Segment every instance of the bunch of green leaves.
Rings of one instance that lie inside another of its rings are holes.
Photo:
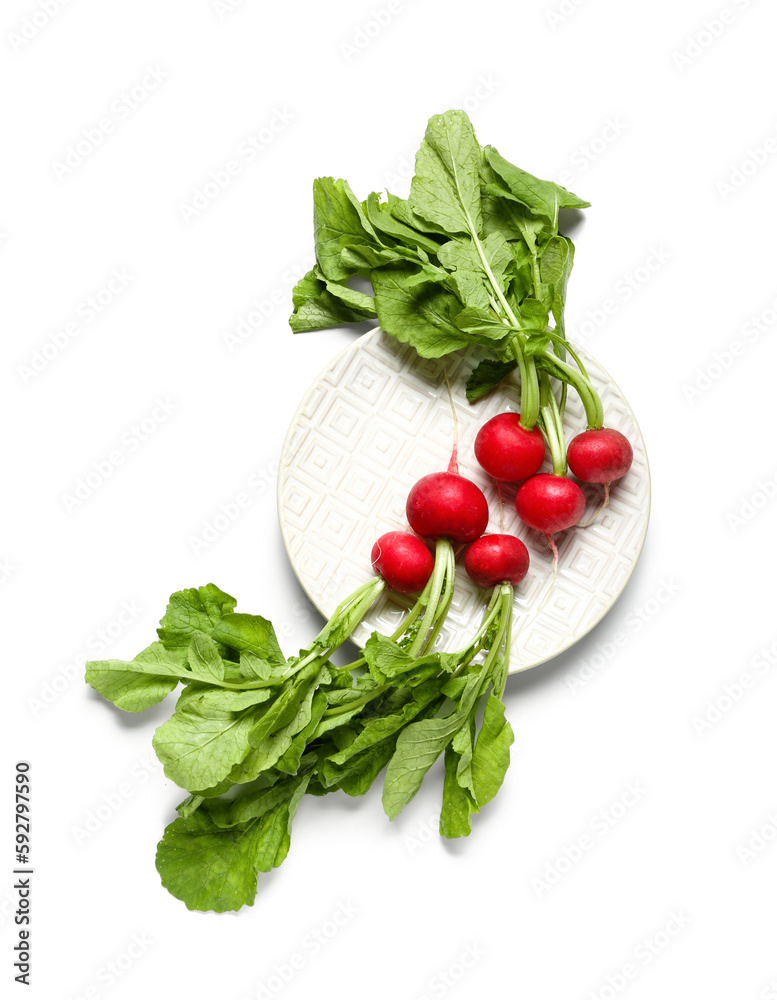
[[[284,658],[271,623],[260,616],[236,613],[234,599],[212,584],[174,594],[158,629],[158,640],[131,661],[95,661],[87,664],[86,681],[118,708],[136,713],[159,703],[180,684],[184,685],[172,716],[157,729],[152,743],[168,777],[189,793],[159,844],[156,863],[164,886],[191,909],[226,911],[254,902],[259,874],[278,866],[288,854],[292,819],[304,794],[323,795],[338,790],[354,796],[364,795],[385,767],[384,806],[392,819],[415,794],[427,769],[442,752],[459,755],[461,785],[451,786],[447,775],[440,832],[449,837],[469,833],[468,816],[488,801],[500,784],[509,761],[509,727],[491,702],[500,703],[499,659],[491,655],[479,667],[472,662],[495,637],[492,609],[468,647],[456,654],[423,652],[438,623],[422,599],[391,638],[373,633],[359,661],[344,667],[335,666],[329,656],[351,632],[377,587],[371,581],[349,598],[310,646],[295,657]],[[450,603],[453,563],[444,550],[441,608]],[[475,713],[489,683],[497,686],[487,701],[481,736],[476,739]]]
[[[538,179],[503,158],[493,146],[480,147],[467,113],[456,109],[431,118],[417,156],[408,200],[387,193],[385,201],[375,191],[360,203],[345,180],[322,177],[314,181],[314,223],[316,266],[297,283],[293,295],[292,330],[299,332],[377,318],[384,331],[413,346],[422,357],[435,358],[476,344],[491,355],[475,368],[466,387],[471,401],[478,399],[514,370],[520,368],[522,420],[528,428],[535,425],[540,410],[540,372],[581,392],[591,426],[597,422],[595,392],[563,332],[567,284],[575,256],[572,241],[558,231],[561,208],[584,208],[589,204],[558,184]],[[370,280],[375,296],[356,290],[349,283],[356,275]],[[575,363],[567,364],[567,351]]]

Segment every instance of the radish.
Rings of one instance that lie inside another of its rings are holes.
[[[584,494],[576,483],[562,475],[550,474],[539,474],[527,479],[518,491],[515,502],[518,515],[527,525],[549,536],[574,525],[582,518],[586,506]]]
[[[434,560],[430,551],[419,538],[407,532],[393,531],[381,536],[374,545],[371,554],[372,569],[384,579],[389,588],[402,594],[411,594],[423,590],[430,578],[434,568]]]
[[[451,470],[444,472],[431,473],[421,478],[411,489],[407,500],[406,515],[411,528],[420,536],[433,539],[445,538],[457,542],[472,542],[485,532],[489,517],[489,510],[486,498],[477,485]]]
[[[568,445],[567,458],[569,466],[577,478],[585,482],[606,484],[623,477],[628,471],[633,461],[633,450],[627,438],[619,432],[610,428],[588,429],[578,434]]]
[[[454,445],[447,471],[428,474],[416,482],[408,494],[406,513],[409,524],[419,536],[436,540],[435,568],[428,585],[418,600],[419,605],[427,601],[419,632],[410,648],[410,653],[417,657],[424,648],[431,650],[447,615],[452,600],[455,563],[452,542],[472,542],[483,534],[488,524],[489,512],[487,500],[477,485],[459,474],[457,458],[457,433],[454,431]],[[454,428],[458,428],[454,408]]]
[[[523,481],[538,472],[545,458],[545,444],[540,429],[536,425],[529,431],[520,424],[520,413],[506,412],[494,416],[481,427],[476,437],[474,448],[476,457],[482,468],[497,480],[512,482]]]
[[[514,589],[525,577],[529,568],[529,553],[523,542],[515,536],[506,534],[484,535],[470,545],[465,556],[465,568],[471,580],[480,587],[493,588],[486,614],[474,642],[485,641],[489,648],[484,664],[486,675],[490,673],[494,693],[501,699],[509,666],[512,630],[512,616]],[[493,632],[493,638],[487,639]]]
[[[507,534],[494,534],[481,537],[469,546],[465,558],[465,569],[470,578],[480,587],[494,587],[505,582],[515,586],[521,582],[527,574],[529,566],[529,553],[523,542],[515,536]]]
[[[601,507],[582,526],[592,524],[608,506],[609,502],[611,481],[620,479],[628,472],[633,460],[633,449],[627,438],[613,428],[591,428],[578,434],[570,443],[567,450],[567,458],[569,466],[577,478],[585,482],[604,484],[604,498]]]

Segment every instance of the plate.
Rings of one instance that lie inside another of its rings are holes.
[[[649,519],[650,479],[644,443],[632,411],[620,390],[588,352],[576,347],[603,401],[607,425],[623,432],[634,446],[634,463],[628,474],[612,487],[609,506],[593,524],[558,533],[559,565],[556,585],[552,588],[552,557],[545,537],[521,523],[514,509],[515,484],[503,485],[501,506],[495,483],[477,464],[472,446],[479,427],[494,414],[519,407],[517,389],[499,389],[472,406],[465,399],[465,378],[482,355],[477,349],[434,360],[420,358],[415,351],[377,328],[354,341],[334,359],[307,390],[290,425],[282,451],[278,488],[279,521],[286,549],[301,586],[327,619],[340,601],[371,576],[370,553],[375,540],[389,530],[408,530],[404,512],[408,491],[421,476],[447,468],[453,443],[454,421],[444,377],[446,367],[457,417],[460,472],[483,488],[491,511],[489,530],[515,533],[526,543],[532,560],[528,575],[517,589],[510,673],[535,667],[572,646],[600,621],[623,591],[641,552]],[[451,650],[463,647],[481,619],[487,594],[470,581],[460,566],[452,608],[436,648]],[[384,593],[352,637],[362,647],[373,630],[392,633],[412,599]],[[585,427],[585,414],[576,393],[570,389],[565,419],[566,440]],[[601,506],[603,487],[583,483],[590,517]]]

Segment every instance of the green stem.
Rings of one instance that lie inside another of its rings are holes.
[[[603,409],[600,397],[594,388],[588,377],[574,367],[563,361],[549,351],[545,351],[540,356],[544,370],[563,381],[569,382],[579,394],[585,410],[589,429],[597,429],[603,427]]]
[[[448,545],[444,551],[447,562],[446,573],[444,579],[442,595],[435,614],[431,630],[421,648],[425,651],[430,652],[444,624],[453,599],[455,578],[455,559],[452,546]]]
[[[410,610],[390,636],[391,641],[397,642],[407,631],[429,605],[435,572],[441,574],[446,578],[450,577],[450,585],[453,586],[453,574],[455,570],[455,563],[451,572],[450,568],[452,561],[452,549],[448,550],[445,546],[438,546],[435,556],[435,568],[432,575],[421,593]],[[366,666],[366,658],[362,656],[338,669],[345,670],[352,670]],[[444,613],[450,605],[449,601]]]
[[[362,707],[381,695],[392,685],[384,684],[360,697],[350,702],[327,709],[323,716],[330,717],[341,715],[351,711],[356,708]]]
[[[535,297],[541,299],[540,290],[542,283],[535,238],[531,236],[525,224],[518,214],[510,212],[511,217],[517,226],[528,248],[532,258],[532,268]]]
[[[525,354],[523,334],[516,330],[510,341],[510,346],[519,369],[520,379],[520,396],[521,426],[530,431],[536,425],[540,407],[540,396],[538,376],[534,359]]]
[[[487,673],[490,673],[494,664],[498,657],[504,640],[505,634],[512,612],[511,606],[509,606],[506,614],[505,605],[505,598],[509,592],[511,601],[512,589],[510,584],[504,583],[499,586],[499,624],[495,638],[487,655],[484,665],[487,669]]]
[[[519,333],[510,345],[521,370],[521,424],[529,431],[536,425],[538,411],[536,404],[536,386],[537,382],[534,361],[525,355],[523,336]],[[492,270],[476,228],[469,214],[465,212],[470,235],[481,261],[485,273],[503,313],[502,318],[506,318],[517,331],[520,326],[519,322]],[[536,250],[525,237],[533,256],[536,284],[540,285],[540,277],[536,255]]]
[[[199,683],[228,690],[244,691],[255,690],[281,685],[301,671],[315,659],[319,659],[323,662],[327,659],[330,651],[318,651],[314,654],[295,664],[292,669],[288,670],[283,674],[270,679],[251,682],[241,681],[237,682],[221,681],[208,677],[206,681],[187,672],[180,675],[180,679],[185,683]]]
[[[432,575],[428,585],[428,594],[426,608],[418,634],[408,652],[410,656],[417,657],[425,645],[428,634],[437,621],[446,578],[453,560],[453,552],[451,543],[446,538],[437,539],[435,563]]]
[[[503,694],[507,676],[509,672],[509,667],[512,638],[513,612],[513,593],[511,588],[507,610],[508,623],[505,635],[504,658],[504,663],[503,676],[500,688],[498,694],[500,698]]]
[[[582,361],[577,353],[567,340],[563,334],[559,334],[554,331],[546,330],[545,335],[549,337],[552,342],[560,346],[571,355],[583,376],[588,377],[587,371]],[[562,356],[557,359],[563,361],[565,360]]]
[[[311,647],[318,646],[322,648],[327,644],[327,634],[335,627],[344,621],[348,623],[353,622],[353,626],[348,629],[349,635],[356,627],[366,611],[385,588],[385,583],[380,577],[375,576],[359,587],[347,598],[338,605],[327,623],[310,645]]]
[[[482,622],[478,630],[473,637],[469,644],[465,648],[455,655],[461,658],[461,666],[466,667],[481,649],[481,641],[495,619],[499,613],[500,608],[498,603],[499,593],[499,588],[494,588]]]
[[[554,475],[565,476],[567,469],[566,447],[562,419],[555,396],[547,374],[544,371],[541,375],[541,392],[542,404],[538,423],[548,446],[553,464]]]

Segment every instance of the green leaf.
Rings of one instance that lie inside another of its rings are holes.
[[[473,340],[460,331],[455,324],[455,316],[460,307],[457,299],[440,285],[432,283],[413,284],[408,270],[398,267],[392,267],[375,271],[372,278],[380,323],[382,328],[402,342],[411,344],[422,358],[437,358],[471,344]]]
[[[574,194],[561,186],[549,181],[543,181],[515,166],[503,158],[493,146],[486,146],[483,151],[487,161],[494,171],[507,187],[509,194],[536,214],[540,215],[550,223],[554,229],[558,229],[558,212],[560,208],[582,208],[589,207],[590,203],[584,201]]]
[[[268,872],[282,863],[287,856],[290,847],[291,825],[300,802],[305,792],[310,776],[305,776],[299,779],[288,802],[265,814],[258,820],[259,834],[255,858],[257,867],[260,872]]]
[[[176,807],[176,811],[180,817],[186,819],[196,811],[206,799],[200,795],[190,795]]]
[[[505,719],[505,707],[503,702],[492,693],[487,700],[482,725],[476,742],[471,766],[475,799],[481,808],[495,796],[502,784],[510,762],[510,747],[514,741],[514,736],[511,726]]]
[[[471,404],[483,397],[518,367],[517,362],[504,362],[496,360],[488,359],[479,363],[469,376],[466,386],[467,398]]]
[[[531,247],[523,239],[514,240],[508,244],[513,257],[513,266],[511,270],[509,283],[506,295],[515,312],[519,311],[521,304],[527,296],[533,295],[535,290],[535,275],[533,269],[533,254],[537,252],[533,244]],[[532,234],[528,234],[530,239],[533,239]]]
[[[167,827],[157,849],[156,864],[164,887],[174,896],[183,901],[190,910],[225,912],[238,909],[244,905],[252,905],[256,894],[258,869],[255,860],[259,841],[264,832],[257,824],[223,829],[216,827],[208,815],[199,810],[190,817],[177,819]]]
[[[429,664],[437,665],[438,671],[443,668],[439,654],[431,654],[420,658],[409,655],[395,640],[374,631],[365,645],[363,653],[374,681],[381,684]]]
[[[180,652],[169,652],[161,643],[157,642],[148,647],[136,656],[133,661],[108,660],[104,661],[91,661],[86,664],[86,682],[105,698],[124,711],[139,712],[159,703],[177,686],[180,680],[188,675]]]
[[[378,243],[377,235],[365,215],[359,202],[345,180],[324,177],[316,179],[313,184],[315,249],[319,266],[327,279],[338,282],[344,281],[354,272],[341,263],[341,251],[349,245],[365,243],[369,245]]]
[[[212,636],[214,640],[241,652],[249,651],[282,673],[286,669],[287,663],[282,653],[272,624],[261,616],[238,613],[227,616],[214,626]]]
[[[456,317],[457,326],[464,331],[478,337],[498,344],[513,333],[510,326],[506,325],[493,311],[471,307],[466,307]]]
[[[363,203],[364,211],[375,230],[390,237],[407,246],[422,249],[428,253],[436,254],[439,247],[437,242],[418,230],[395,217],[390,211],[390,202],[381,202],[379,194],[372,191]]]
[[[276,766],[283,756],[289,752],[296,735],[306,732],[308,725],[315,729],[326,705],[326,697],[322,692],[315,704],[315,715],[313,704],[320,683],[329,675],[325,668],[311,681],[304,685],[299,685],[299,697],[289,703],[285,710],[278,714],[271,732],[261,740],[258,739],[259,727],[270,729],[270,725],[266,720],[270,715],[270,711],[251,735],[252,750],[245,764],[249,767],[250,780],[272,767]],[[297,744],[298,754],[291,754],[299,760],[305,748],[305,742]]]
[[[390,819],[394,819],[417,792],[426,773],[462,726],[466,724],[476,702],[482,681],[480,674],[468,678],[458,709],[446,716],[414,722],[403,730],[399,737],[396,750],[388,766],[383,791],[383,807]]]
[[[518,263],[523,262],[522,251],[535,248],[539,234],[549,231],[549,224],[540,216],[533,213],[524,205],[519,203],[496,175],[488,163],[484,161],[481,166],[481,180],[483,227],[484,235],[498,233],[508,240]]]
[[[266,739],[296,719],[303,712],[318,683],[327,683],[328,671],[320,669],[315,660],[297,674],[278,694],[276,698],[257,721],[250,735],[250,743],[253,748],[260,748]],[[303,722],[303,726],[307,724],[308,718]]]
[[[153,738],[153,745],[167,777],[191,792],[198,792],[216,785],[228,776],[234,765],[243,759],[250,750],[249,735],[263,710],[262,705],[235,712],[221,706],[221,698],[215,697],[204,698],[204,692],[195,689],[183,693],[171,718],[157,729]],[[234,692],[224,692],[224,704],[229,704]],[[210,695],[220,695],[214,691]]]
[[[288,803],[299,779],[295,778],[280,780],[261,788],[242,791],[233,798],[219,798],[206,803],[205,808],[215,825],[223,829],[245,824],[266,814],[280,805]]]
[[[442,246],[439,251],[440,262],[451,272],[463,303],[482,310],[488,309],[493,297],[493,293],[488,270],[493,277],[500,291],[504,291],[507,284],[507,273],[514,263],[513,253],[504,237],[498,233],[491,233],[476,245],[471,239],[460,239],[452,240]]]
[[[318,267],[314,267],[295,286],[292,294],[294,310],[290,319],[290,325],[294,334],[351,323],[361,322],[376,316],[372,297],[347,286],[327,281]]]
[[[544,332],[548,323],[548,307],[537,299],[529,298],[524,301],[520,308],[520,317],[521,327],[525,330],[531,330],[540,333]]]
[[[542,334],[533,334],[527,337],[524,348],[526,356],[535,356],[544,354],[550,342],[550,337]]]
[[[238,909],[244,905],[252,905],[256,895],[258,873],[279,866],[289,851],[291,822],[309,780],[309,775],[292,780],[277,805],[272,808],[261,810],[257,817],[235,826],[221,827],[216,824],[205,806],[185,818],[180,817],[167,827],[157,849],[156,864],[164,887],[191,910],[224,912]]]
[[[481,230],[481,199],[479,171],[483,155],[468,116],[462,110],[453,110],[431,118],[416,158],[415,173],[411,183],[410,205],[413,211],[450,234],[479,234]]]
[[[415,690],[412,699],[408,701],[396,712],[386,715],[382,715],[366,720],[357,736],[350,744],[331,756],[330,760],[335,764],[342,764],[392,735],[396,734],[431,705],[436,702],[441,705],[443,699],[440,693],[440,679],[433,679]]]
[[[255,705],[261,704],[269,700],[275,693],[271,687],[265,687],[245,690],[221,688],[204,685],[198,682],[193,682],[187,685],[179,700],[177,707],[183,710],[184,707],[195,706],[197,711],[221,711],[238,712]]]
[[[449,745],[445,751],[445,766],[443,790],[443,797],[439,828],[441,836],[451,839],[469,835],[471,831],[471,814],[477,811],[477,807],[467,790],[460,785],[457,779],[457,773],[460,757]]]
[[[241,677],[250,682],[255,680],[262,681],[268,681],[281,675],[285,672],[285,667],[281,667],[280,664],[273,664],[249,650],[240,650],[239,667]]]
[[[196,632],[211,634],[215,625],[226,615],[231,614],[236,604],[236,600],[211,583],[203,587],[179,591],[171,596],[166,612],[157,631],[160,640],[168,650],[189,646],[192,636]]]
[[[442,227],[438,226],[419,216],[413,211],[408,200],[400,198],[387,191],[387,200],[389,211],[392,216],[412,229],[420,232],[434,234],[448,237],[447,231]]]
[[[551,308],[558,332],[563,336],[564,330],[564,313],[568,280],[574,263],[574,246],[570,240],[563,236],[558,235],[548,240],[542,250],[540,261],[540,269],[542,281],[551,288]]]
[[[387,264],[406,262],[423,267],[428,263],[428,258],[424,252],[399,246],[393,247],[373,247],[362,244],[355,244],[343,249],[341,257],[343,263],[356,272],[366,275],[370,273],[371,269],[381,267]]]
[[[187,663],[192,673],[196,676],[198,680],[216,682],[224,680],[225,672],[224,662],[220,654],[218,647],[211,637],[201,632],[196,632],[192,637],[187,654]]]
[[[328,281],[324,279],[329,292],[345,306],[352,310],[354,314],[361,313],[361,319],[367,319],[376,317],[373,296],[353,288],[345,284]]]
[[[289,746],[276,762],[277,769],[286,773],[293,774],[297,772],[309,742],[318,731],[318,726],[327,707],[327,699],[325,691],[317,691],[312,700],[309,722],[294,734]]]
[[[396,735],[392,734],[380,742],[374,743],[360,753],[349,758],[341,764],[335,763],[331,758],[323,760],[318,767],[322,781],[330,791],[336,786],[350,796],[358,797],[366,793],[392,757],[396,744]]]
[[[459,757],[456,775],[458,784],[469,792],[475,800],[475,792],[472,771],[472,762],[473,758],[475,719],[470,717],[469,723],[458,731],[451,743],[451,747]]]

